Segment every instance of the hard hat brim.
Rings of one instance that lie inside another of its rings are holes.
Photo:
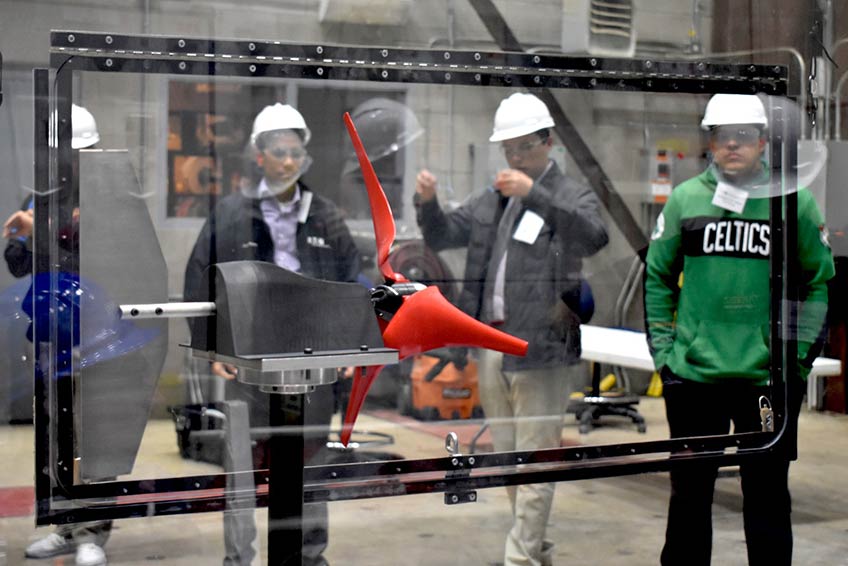
[[[490,142],[497,142],[516,138],[531,134],[541,130],[554,127],[554,121],[546,119],[532,125],[522,125],[493,132],[489,139]]]
[[[72,138],[72,145],[71,143],[73,149],[84,149],[92,146],[96,144],[100,141],[100,136],[96,132],[93,136],[89,137],[76,137]]]

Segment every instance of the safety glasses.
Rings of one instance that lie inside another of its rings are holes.
[[[761,132],[756,126],[719,126],[712,129],[712,134],[713,138],[717,143],[722,144],[728,143],[732,140],[743,145],[748,145],[756,143],[761,138]]]
[[[306,149],[298,148],[284,148],[280,147],[278,148],[270,148],[265,150],[265,153],[275,158],[280,160],[288,158],[297,161],[304,159],[307,155]]]
[[[501,148],[504,154],[508,158],[514,156],[519,156],[523,157],[528,155],[532,150],[544,143],[544,140],[540,140],[533,142],[525,142],[512,146],[502,145]]]

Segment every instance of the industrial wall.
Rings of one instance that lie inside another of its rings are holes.
[[[0,144],[14,143],[14,147],[0,147],[0,215],[9,216],[32,185],[31,67],[48,65],[49,30],[58,29],[248,39],[262,39],[310,43],[362,43],[411,47],[497,50],[497,45],[471,3],[463,0],[355,0],[293,0],[241,2],[201,2],[176,0],[53,2],[0,0],[0,51],[3,55],[4,104],[0,109],[0,127],[13,133],[0,138]],[[650,197],[650,182],[658,148],[671,151],[675,157],[674,180],[681,181],[703,168],[704,141],[696,128],[706,97],[576,91],[557,91],[556,97],[647,234],[659,209]],[[91,108],[109,109],[107,114],[97,116],[103,148],[130,148],[144,193],[156,194],[147,202],[169,269],[168,289],[173,299],[181,294],[184,263],[203,221],[168,218],[164,212],[164,154],[167,137],[167,100],[169,76],[86,75],[76,88],[74,101]],[[492,116],[505,90],[453,89],[440,86],[409,87],[407,100],[426,132],[405,164],[407,193],[411,199],[414,171],[427,166],[441,179],[442,200],[458,202],[483,183]],[[737,48],[715,33],[713,1],[644,0],[636,3],[633,26],[636,39],[636,56],[651,58],[697,57],[713,51],[711,43],[718,39],[723,47]],[[557,54],[576,28],[563,14],[582,3],[568,0],[494,1],[511,30],[526,49]],[[594,290],[597,309],[593,324],[612,325],[617,317],[613,311],[626,274],[636,254],[609,218],[611,245],[586,263],[586,272]],[[626,326],[641,328],[641,290],[623,319]],[[176,376],[183,371],[183,354],[174,347],[166,362],[165,375]],[[283,100],[297,103],[298,88],[274,82],[268,86]],[[407,207],[399,224],[402,235],[411,236],[416,232],[411,207]],[[562,150],[557,155],[572,175],[580,176],[580,167]],[[172,321],[173,345],[187,332],[184,320]],[[716,2],[725,21],[734,18],[735,3]],[[461,256],[445,256],[457,275],[461,273]],[[12,279],[3,272],[0,283],[6,287]],[[377,88],[361,82],[360,88]]]

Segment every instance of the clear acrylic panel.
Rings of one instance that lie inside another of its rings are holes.
[[[276,479],[284,468],[294,493],[302,465],[305,530],[333,516],[366,508],[399,515],[414,501],[477,502],[477,508],[422,510],[420,520],[463,517],[455,534],[423,527],[417,538],[464,536],[497,504],[497,552],[462,548],[457,561],[501,561],[502,532],[513,522],[499,487],[673,470],[687,466],[737,465],[739,455],[793,443],[792,413],[805,393],[808,408],[834,402],[824,383],[840,372],[838,338],[824,333],[831,248],[838,258],[845,243],[838,183],[842,170],[840,80],[824,55],[801,58],[782,48],[750,55],[710,29],[733,11],[718,1],[646,24],[656,6],[640,7],[631,23],[639,33],[595,27],[583,38],[572,2],[500,3],[492,13],[485,2],[362,2],[359,10],[324,1],[273,6],[144,6],[118,17],[113,7],[67,6],[68,21],[45,13],[49,3],[16,11],[0,5],[14,22],[45,21],[40,43],[2,41],[4,99],[0,120],[16,138],[3,141],[5,211],[34,217],[35,240],[10,232],[21,269],[1,279],[5,368],[3,415],[16,423],[30,420],[34,373],[38,522],[45,523],[228,510],[211,536],[218,555],[229,552],[233,533],[276,529],[252,509],[274,504]],[[754,359],[766,404],[753,396],[744,426],[671,430],[668,388],[679,375],[660,374],[651,350],[664,337],[643,300],[664,236],[679,227],[684,254],[666,266],[664,293],[686,295],[686,285],[727,294],[676,306],[677,370],[704,362],[702,348],[722,347],[708,363]],[[708,130],[701,123],[712,93],[757,93],[769,125],[757,131],[762,164],[758,177],[738,182],[718,171],[715,143],[752,132]],[[427,303],[397,337],[386,328],[422,289],[398,286],[396,274],[429,287],[491,327],[530,341],[526,358],[462,348],[455,334],[464,322],[441,303]],[[546,195],[516,217],[507,257],[505,290],[522,289],[506,317],[486,311],[497,265],[478,255],[496,242],[510,180],[567,194],[552,212]],[[342,117],[349,111],[389,206],[396,231],[386,265],[378,245],[365,173]],[[515,93],[531,93],[545,104],[555,124],[496,141],[498,105]],[[727,193],[714,210],[677,222],[675,188],[707,173]],[[367,561],[343,541],[380,522],[341,519],[328,555],[335,560]],[[256,115],[279,103],[300,114],[304,128],[277,114],[287,133],[262,136]],[[558,484],[552,518],[563,523],[563,493],[576,497],[598,527],[611,519],[581,496],[582,483]],[[667,493],[656,473],[598,482],[605,488]],[[49,98],[31,94],[27,44],[50,69]],[[759,253],[756,269],[736,271],[730,260],[695,269],[691,259],[721,252],[723,258]],[[823,42],[840,62],[837,19],[825,17]],[[368,388],[357,367],[385,366]],[[421,230],[436,214],[433,202],[454,221]],[[450,558],[414,554],[414,563],[446,563]],[[433,181],[436,201],[422,198],[422,179]],[[777,424],[777,434],[762,433],[760,416]],[[94,139],[78,106],[96,120]],[[467,232],[483,226],[489,235],[475,241]],[[57,32],[46,30],[81,27],[103,32]],[[248,261],[211,272],[208,265]],[[402,350],[399,363],[383,347]],[[165,525],[174,516],[144,520]]]

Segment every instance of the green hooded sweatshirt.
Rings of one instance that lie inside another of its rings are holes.
[[[649,345],[658,372],[665,366],[682,378],[704,383],[716,383],[728,378],[751,379],[759,386],[769,384],[769,328],[771,235],[768,221],[770,198],[748,199],[741,215],[712,204],[717,181],[712,169],[708,170],[674,188],[658,220],[648,252],[645,286],[645,307]],[[834,265],[822,216],[810,192],[805,189],[798,192],[798,226],[797,259],[801,286],[797,335],[802,376],[806,378],[811,360],[807,360],[807,354],[819,335],[827,310],[827,282],[834,274]]]

